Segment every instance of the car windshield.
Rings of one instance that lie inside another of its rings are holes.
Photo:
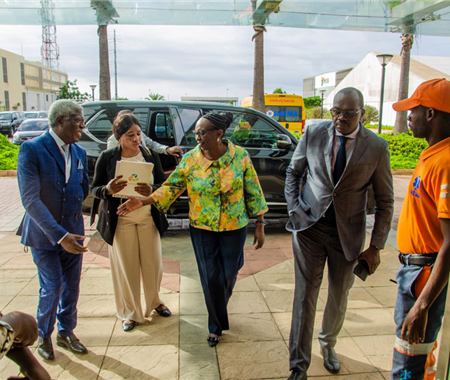
[[[38,113],[36,112],[25,112],[24,114],[25,118],[36,118],[38,117]]]
[[[17,131],[42,131],[48,129],[48,120],[31,120],[27,121],[24,121],[20,126]]]
[[[0,114],[0,120],[12,120],[12,115],[10,114]]]

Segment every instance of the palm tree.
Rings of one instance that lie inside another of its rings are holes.
[[[254,109],[265,113],[264,88],[264,32],[266,32],[266,28],[261,25],[253,26],[255,33],[252,38],[255,43],[254,66],[253,96],[252,107]]]
[[[409,79],[410,61],[410,52],[412,47],[413,41],[413,35],[411,34],[403,33],[401,38],[402,38],[401,62],[400,73],[399,90],[398,101],[408,98]],[[404,133],[408,131],[407,124],[407,110],[402,112],[396,112],[396,118],[394,128],[394,133]]]
[[[165,97],[163,95],[156,93],[149,93],[149,96],[144,99],[148,100],[161,101],[165,100]]]
[[[109,59],[108,37],[107,34],[107,25],[99,25],[97,33],[99,38],[99,50],[100,72],[99,84],[100,92],[100,100],[111,100],[110,78]]]

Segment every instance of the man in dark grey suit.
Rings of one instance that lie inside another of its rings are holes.
[[[307,378],[306,372],[310,364],[313,329],[318,295],[326,261],[328,265],[328,293],[319,340],[325,368],[332,373],[338,373],[341,367],[334,348],[345,317],[348,295],[354,281],[353,271],[359,260],[366,260],[369,274],[373,274],[380,263],[380,250],[385,246],[393,213],[393,189],[387,142],[364,127],[360,121],[365,112],[363,108],[364,102],[361,92],[354,88],[346,88],[336,93],[332,110],[332,121],[326,121],[309,127],[301,138],[288,168],[285,191],[290,218],[286,228],[293,233],[293,245],[295,265],[295,289],[290,340],[290,380],[303,380]],[[364,250],[368,191],[372,185],[375,201],[375,221],[369,248]]]

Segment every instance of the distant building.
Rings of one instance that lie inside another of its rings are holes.
[[[322,91],[324,91],[323,95],[325,99],[326,97],[345,77],[353,68],[349,68],[340,70],[326,73],[306,78],[303,81],[303,97],[322,96]]]
[[[326,96],[324,100],[324,107],[328,109],[332,107],[333,99],[336,93],[343,88],[348,87],[354,87],[358,89],[363,93],[365,100],[365,104],[373,106],[379,109],[381,88],[381,76],[382,68],[376,56],[379,53],[369,52]],[[445,78],[450,81],[450,57],[442,57],[412,56],[410,62],[409,85],[408,95],[410,96],[421,83],[427,80],[438,78]],[[398,100],[398,92],[400,73],[401,55],[395,54],[392,59],[386,67],[383,109],[382,124],[393,126],[395,123],[396,112],[392,109],[392,104]]]
[[[218,97],[198,96],[196,97],[192,96],[183,96],[185,97],[181,97],[181,101],[193,101],[208,102],[212,102],[230,104],[235,105],[238,103],[239,99],[238,97]]]
[[[22,56],[0,49],[0,53],[2,68],[0,82],[0,111],[18,110],[23,111],[34,109],[39,110],[48,110],[51,104],[57,99],[57,95],[59,88],[65,84],[68,79],[67,73],[58,70],[45,67],[39,62],[28,61]]]

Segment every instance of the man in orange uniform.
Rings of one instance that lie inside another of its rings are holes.
[[[412,176],[402,208],[398,226],[397,242],[400,251],[399,258],[402,265],[397,273],[398,293],[395,311],[396,338],[391,376],[391,380],[411,380],[434,379],[435,373],[433,366],[435,362],[433,352],[444,314],[450,266],[450,88],[450,82],[444,79],[436,79],[423,82],[409,99],[403,100],[392,105],[395,111],[410,111],[409,126],[415,138],[426,138],[429,146],[422,153]]]

